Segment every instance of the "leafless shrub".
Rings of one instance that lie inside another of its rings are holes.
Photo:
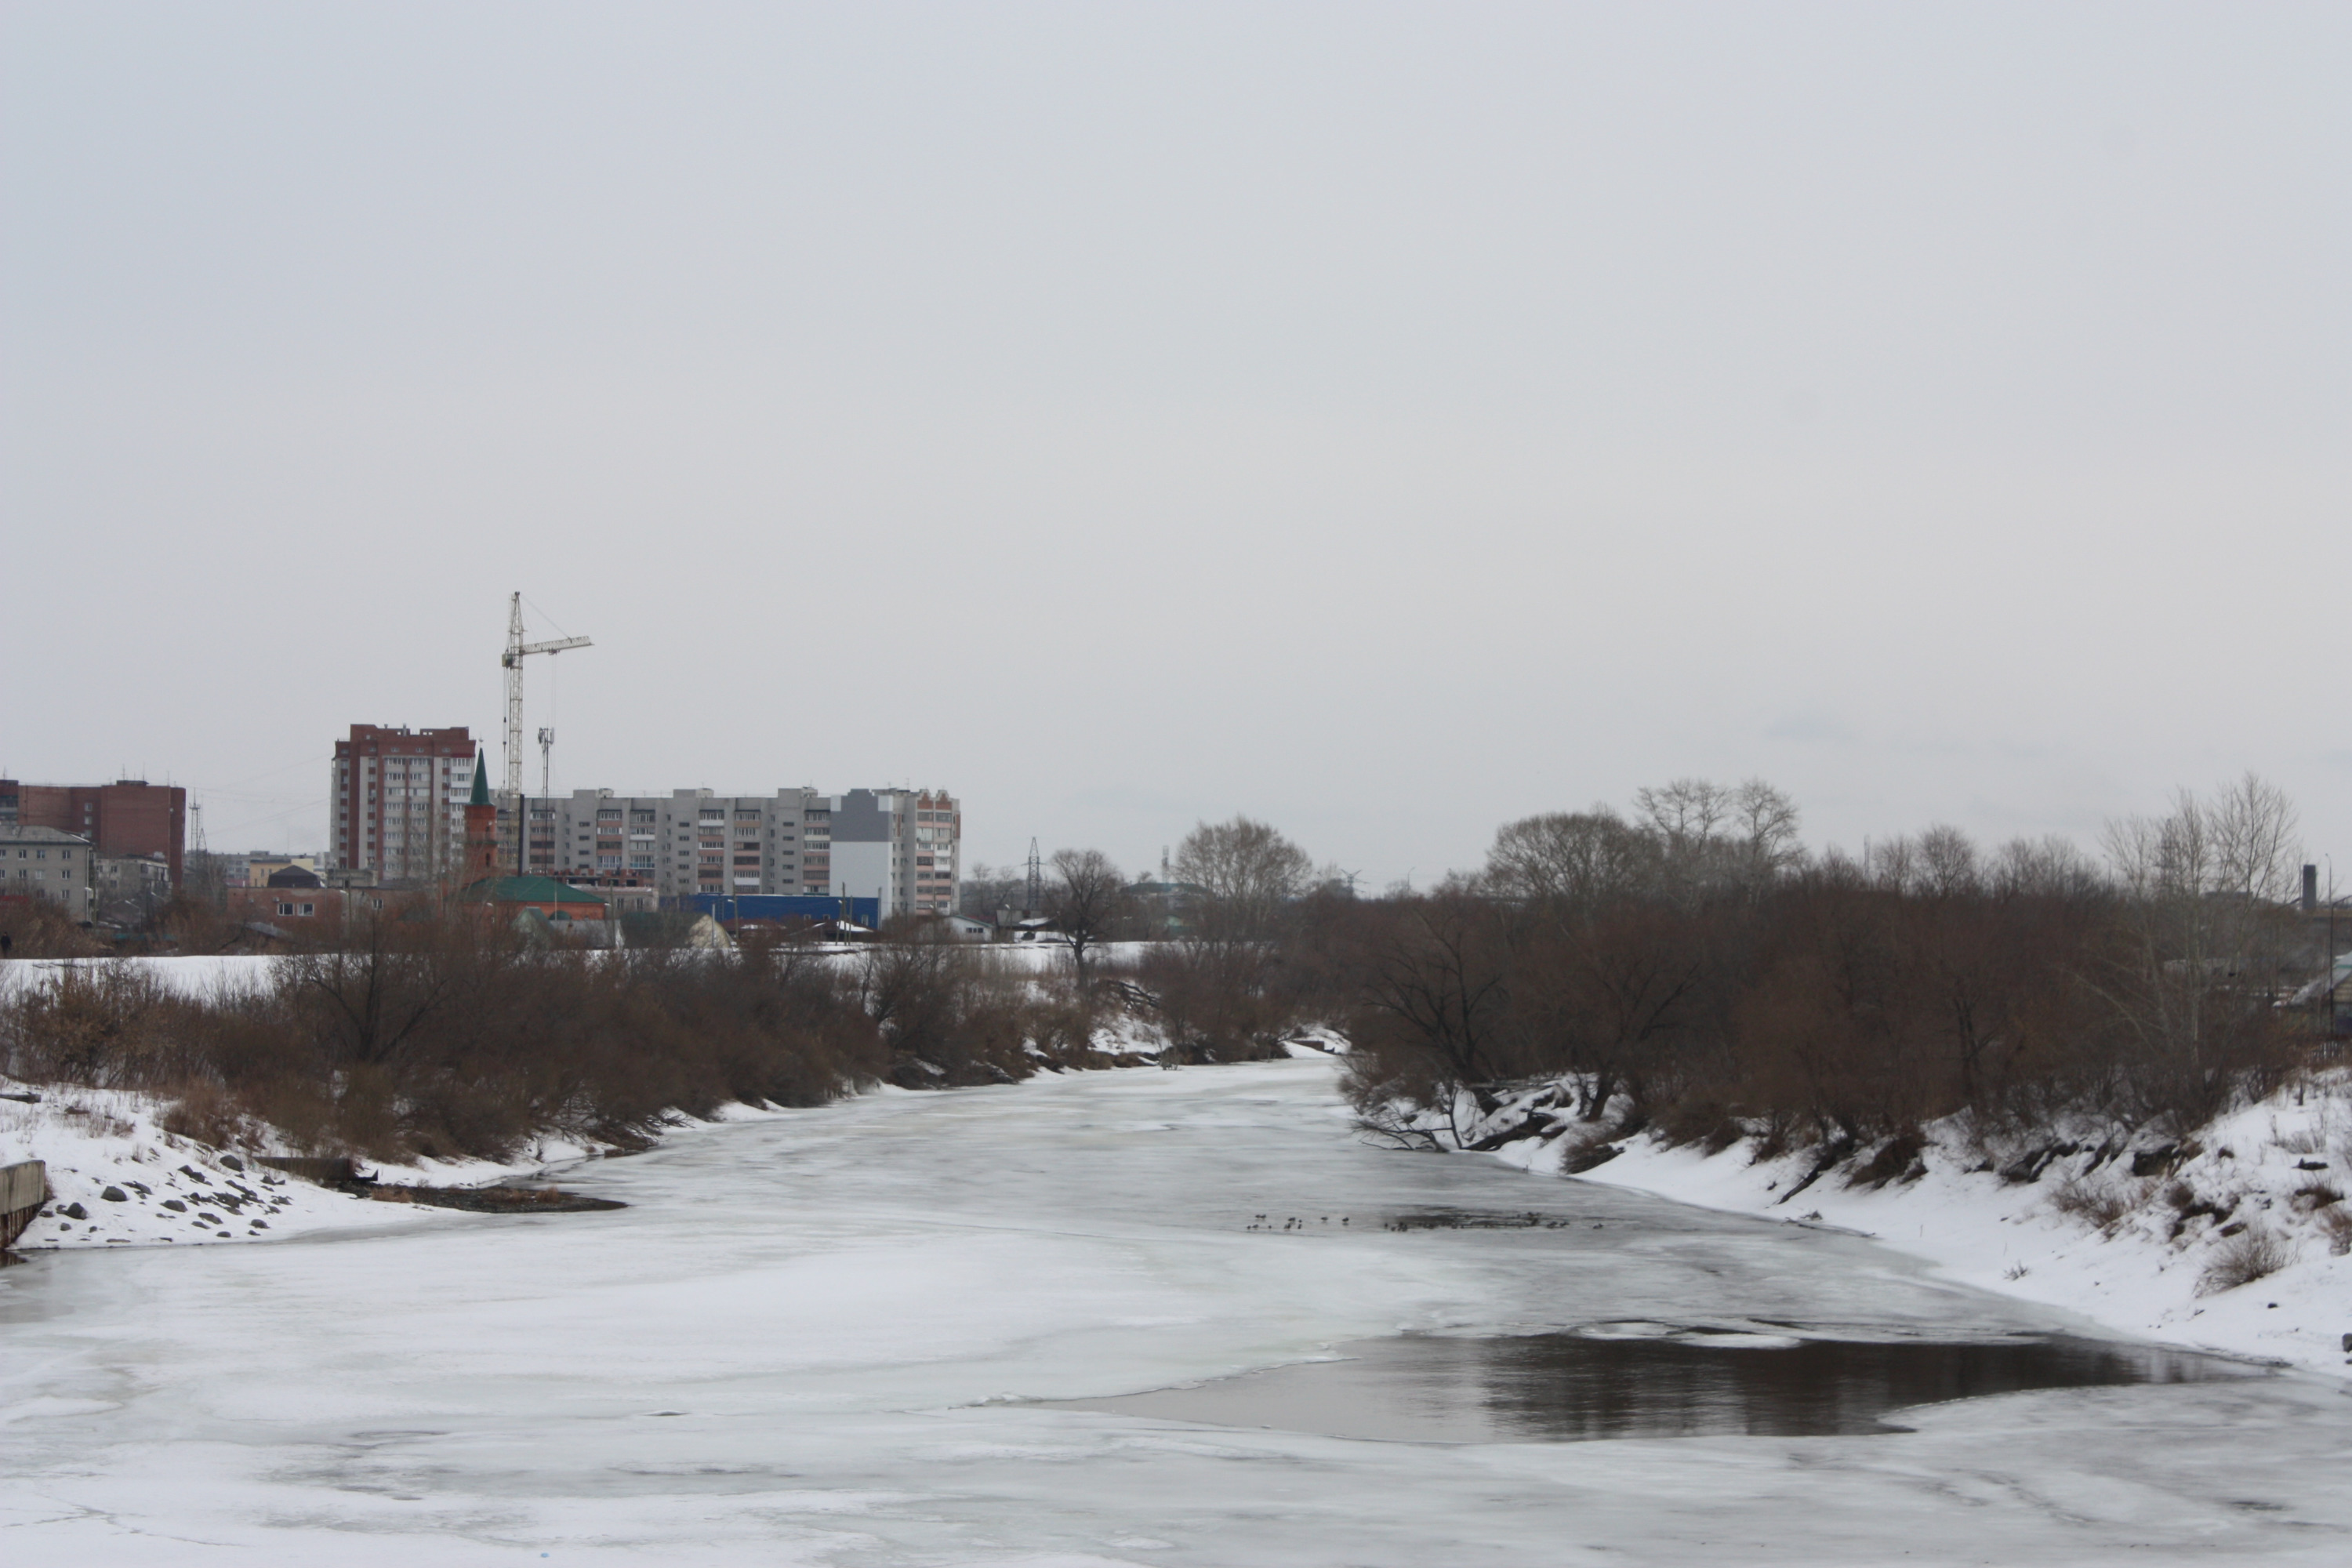
[[[2212,1294],[2231,1289],[2280,1271],[2294,1261],[2293,1244],[2260,1227],[2249,1226],[2219,1249],[2200,1278],[2199,1294]]]
[[[1443,1152],[1446,1146],[1434,1131],[1419,1124],[1417,1110],[1395,1100],[1360,1102],[1353,1125],[1360,1133],[1394,1148],[1421,1152]]]
[[[254,1142],[249,1118],[220,1084],[202,1081],[182,1088],[159,1121],[164,1131],[219,1148],[245,1146]]]
[[[2352,1252],[2352,1212],[2341,1207],[2330,1207],[2318,1213],[2318,1221],[2321,1231],[2327,1239],[2331,1255],[2343,1256]]]
[[[2281,1152],[2300,1155],[2309,1155],[2320,1152],[2326,1146],[2325,1133],[2319,1130],[2305,1128],[2291,1132],[2274,1134],[2274,1144]]]
[[[793,949],[722,952],[650,950],[614,954],[532,950],[511,930],[460,913],[444,920],[386,921],[334,952],[304,953],[275,966],[265,982],[192,996],[166,992],[138,966],[103,960],[19,986],[0,1002],[0,1069],[29,1079],[150,1090],[173,1100],[167,1124],[179,1134],[215,1143],[240,1142],[262,1121],[303,1152],[501,1156],[548,1131],[628,1140],[679,1110],[703,1114],[731,1100],[811,1105],[881,1077],[891,1061],[875,1020],[841,969]],[[1017,996],[980,989],[961,997],[941,1024],[945,1046],[1030,1069]],[[919,961],[893,1004],[911,1017],[924,1013]]]
[[[2144,1206],[2149,1197],[2151,1183],[2134,1181],[2108,1184],[2071,1177],[2060,1183],[2051,1194],[2050,1204],[2058,1212],[2103,1230],[2110,1229]]]
[[[1703,1097],[1683,1097],[1665,1106],[1653,1121],[1653,1127],[1663,1142],[1675,1146],[1696,1144],[1708,1156],[1719,1154],[1747,1136],[1747,1130],[1718,1100]]]
[[[2301,1212],[2312,1213],[2343,1202],[2343,1193],[2327,1183],[2314,1182],[2297,1190],[2290,1200],[2293,1206]]]
[[[116,962],[101,961],[64,966],[33,984],[19,988],[0,1004],[0,1068],[23,1079],[114,1088],[150,1083],[169,1042],[169,1025],[177,1007],[149,971]]]
[[[62,907],[37,898],[0,904],[0,933],[10,938],[10,951],[16,959],[58,959],[96,956],[107,951],[106,944],[80,927]]]

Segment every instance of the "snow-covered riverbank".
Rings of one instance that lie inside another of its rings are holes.
[[[1857,1181],[1873,1150],[1809,1181],[1820,1160],[1816,1150],[1758,1161],[1744,1144],[1713,1153],[1638,1134],[1576,1178],[1730,1212],[1844,1227],[1933,1263],[1952,1279],[2068,1310],[2127,1335],[2270,1358],[2344,1375],[2352,1325],[2352,1079],[2338,1071],[2218,1120],[2162,1160],[2141,1140],[2138,1175],[2131,1154],[2084,1137],[2078,1147],[2055,1135],[1986,1147],[1950,1124],[1929,1127],[1927,1145],[1891,1177]],[[1528,1138],[1502,1145],[1496,1157],[1539,1173],[1557,1173],[1573,1154],[1591,1152],[1574,1135]],[[2242,1283],[2230,1283],[2266,1237],[2275,1268]]]
[[[17,1251],[105,1247],[275,1240],[315,1231],[364,1229],[449,1214],[441,1210],[411,1211],[406,1205],[372,1202],[270,1170],[255,1158],[255,1151],[283,1152],[265,1127],[244,1151],[222,1149],[168,1130],[169,1100],[138,1092],[19,1083],[0,1078],[0,1164],[37,1159],[46,1165],[52,1201],[16,1244]],[[551,1142],[534,1145],[520,1159],[506,1163],[472,1160],[363,1165],[385,1183],[476,1187],[588,1154],[583,1147]]]

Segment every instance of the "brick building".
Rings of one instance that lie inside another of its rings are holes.
[[[318,942],[339,941],[368,921],[394,917],[426,895],[389,891],[371,886],[337,886],[309,868],[286,864],[271,873],[265,882],[226,889],[226,907],[232,919],[275,937]]]
[[[370,871],[383,884],[422,883],[461,869],[465,862],[466,807],[477,773],[477,749],[466,727],[415,731],[354,723],[347,739],[336,742],[331,775],[331,860],[335,868]]]
[[[174,889],[181,884],[185,847],[186,790],[181,786],[153,785],[142,780],[121,780],[110,784],[71,785],[23,784],[14,780],[0,780],[0,826],[42,827],[84,838],[104,858],[163,858]]]

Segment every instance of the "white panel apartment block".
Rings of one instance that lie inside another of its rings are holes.
[[[883,917],[904,912],[948,913],[954,908],[961,870],[961,805],[943,791],[857,790],[829,796],[804,788],[779,790],[771,795],[729,796],[698,789],[628,796],[606,789],[578,790],[553,801],[529,800],[533,840],[552,842],[551,851],[535,851],[531,870],[562,877],[634,876],[646,879],[664,899],[693,894],[816,894],[879,897]],[[851,837],[836,839],[836,826]]]

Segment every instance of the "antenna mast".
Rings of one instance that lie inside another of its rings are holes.
[[[1034,918],[1043,905],[1041,863],[1037,840],[1034,837],[1026,863],[1026,881],[1024,894],[1024,918]]]

